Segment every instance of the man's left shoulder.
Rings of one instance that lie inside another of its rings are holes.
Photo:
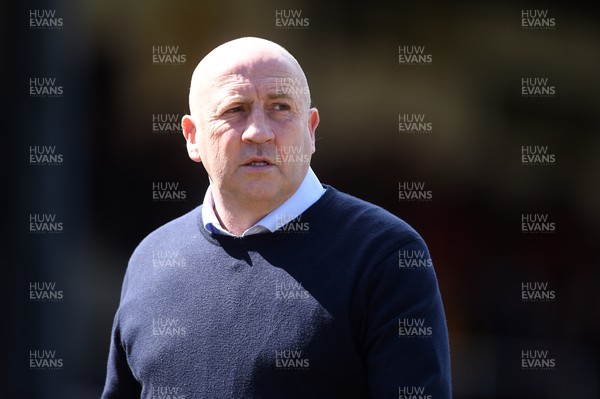
[[[382,207],[344,192],[337,190],[332,187],[326,187],[334,191],[336,199],[332,208],[333,213],[337,213],[337,217],[344,220],[353,227],[353,231],[363,231],[371,236],[376,235],[388,236],[392,235],[406,242],[418,240],[424,241],[417,231],[405,221]]]

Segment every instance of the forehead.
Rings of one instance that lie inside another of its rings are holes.
[[[274,92],[279,94],[284,93],[288,97],[304,103],[302,93],[307,92],[306,83],[303,73],[296,61],[283,55],[270,52],[248,52],[242,50],[236,54],[219,52],[206,57],[200,64],[194,73],[190,95],[190,103],[201,104],[212,106],[227,99],[239,96],[248,98],[263,97],[272,97]],[[294,90],[289,89],[292,86]]]
[[[219,103],[229,98],[235,98],[242,97],[248,99],[255,97],[279,98],[284,97],[294,100],[300,100],[299,95],[302,91],[289,89],[301,86],[301,81],[290,71],[279,69],[278,70],[260,71],[228,72],[214,77],[210,82],[205,93],[207,99],[212,103]]]

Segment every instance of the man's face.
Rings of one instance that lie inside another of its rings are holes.
[[[242,200],[281,203],[295,192],[307,172],[311,155],[315,151],[314,134],[318,121],[317,109],[309,109],[308,96],[293,64],[279,57],[259,52],[256,56],[212,69],[209,78],[204,79],[200,87],[198,106],[192,116],[196,132],[197,155],[210,176],[212,184],[224,200]]]

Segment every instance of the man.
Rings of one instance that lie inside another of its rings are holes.
[[[149,398],[395,398],[417,394],[433,399],[450,398],[449,348],[444,313],[436,279],[424,241],[409,225],[382,209],[321,184],[309,166],[319,119],[318,109],[310,108],[310,95],[305,75],[295,58],[276,43],[257,38],[240,38],[217,47],[200,62],[192,76],[189,99],[191,113],[181,120],[190,158],[203,164],[211,181],[202,206],[154,231],[140,243],[130,259],[113,328],[104,398],[138,397]],[[401,262],[415,256],[423,267],[406,267]]]

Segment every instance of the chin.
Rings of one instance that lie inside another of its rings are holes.
[[[274,201],[279,201],[284,195],[285,197],[285,192],[282,187],[277,187],[270,182],[266,184],[254,184],[239,193],[242,194],[243,198],[249,201],[259,201],[263,202]]]
[[[250,190],[243,190],[243,198],[249,201],[270,201],[275,200],[279,193],[275,190],[267,189],[252,189]]]

